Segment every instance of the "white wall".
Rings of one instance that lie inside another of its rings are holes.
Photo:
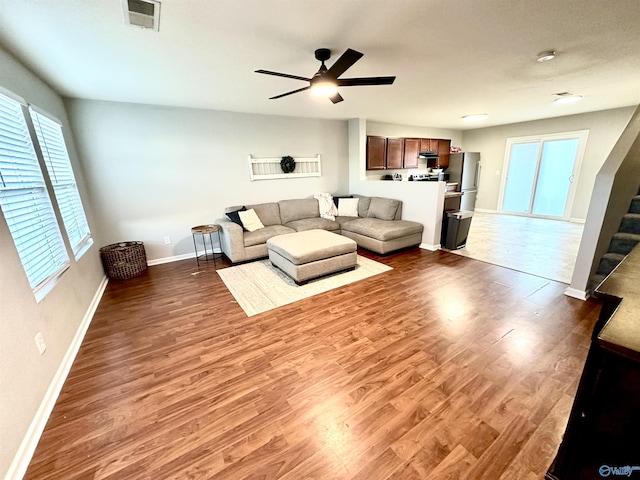
[[[96,244],[76,263],[71,256],[71,266],[63,275],[60,281],[41,302],[37,304],[28,282],[4,218],[0,215],[0,444],[0,477],[5,477],[15,457],[14,468],[23,458],[19,458],[20,446],[24,439],[37,441],[39,435],[38,428],[33,422],[40,408],[51,393],[49,389],[63,365],[63,359],[72,345],[72,341],[93,304],[94,297],[100,290],[104,276]],[[91,229],[95,236],[95,225],[82,174],[62,100],[55,92],[6,52],[0,48],[0,86],[22,97],[28,102],[52,114],[62,122],[65,139]],[[34,339],[37,332],[42,332],[47,348],[43,355],[39,354]],[[46,413],[38,419],[46,421]]]
[[[316,192],[345,193],[348,188],[348,129],[346,121],[297,118],[80,100],[69,100],[67,104],[79,151],[82,157],[103,240],[107,243],[132,240],[144,241],[148,258],[151,262],[194,253],[190,227],[211,222],[222,216],[225,207],[291,198],[311,197]],[[322,177],[249,181],[248,154],[261,157],[301,156],[322,155]],[[168,235],[172,240],[172,245],[164,245],[163,238]]]
[[[585,220],[596,176],[631,117],[635,109],[634,107],[623,108],[514,124],[463,131],[462,142],[465,151],[481,151],[482,170],[476,208],[493,211],[498,210],[498,200],[504,164],[506,143],[506,138],[581,130],[589,130],[589,136],[579,177],[573,206],[570,214],[570,218]]]

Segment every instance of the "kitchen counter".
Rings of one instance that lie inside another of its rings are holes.
[[[640,249],[635,248],[627,256],[596,290],[594,296],[602,299],[606,302],[616,302],[617,307],[607,322],[598,334],[597,339],[601,346],[606,349],[627,357],[640,361]]]
[[[457,192],[453,191],[451,192],[445,192],[445,198],[460,197],[463,195],[463,192]]]

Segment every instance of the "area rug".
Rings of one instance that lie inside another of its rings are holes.
[[[335,288],[391,270],[391,267],[358,255],[356,268],[351,271],[335,274],[311,281],[305,285],[299,286],[281,271],[272,265],[268,259],[248,263],[222,269],[217,271],[223,281],[236,300],[243,309],[248,317],[325,292]]]

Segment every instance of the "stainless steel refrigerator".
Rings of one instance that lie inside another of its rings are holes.
[[[480,163],[480,153],[476,152],[462,152],[464,153],[451,154],[448,168],[445,170],[449,175],[449,183],[458,183],[458,190],[463,193],[461,200],[461,210],[468,210],[473,211],[475,207],[481,168]]]

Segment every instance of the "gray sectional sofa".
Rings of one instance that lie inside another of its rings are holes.
[[[254,209],[264,227],[254,231],[245,231],[242,226],[225,217],[214,221],[220,228],[220,243],[223,252],[233,264],[269,256],[266,241],[276,235],[314,229],[321,229],[344,235],[356,241],[358,246],[383,255],[399,249],[420,245],[422,237],[423,225],[417,222],[402,220],[402,202],[394,199],[353,195],[358,201],[358,216],[338,216],[331,220],[320,217],[319,202],[315,198],[286,200],[252,205],[245,205],[246,209]],[[225,213],[239,210],[242,206],[225,208]]]

